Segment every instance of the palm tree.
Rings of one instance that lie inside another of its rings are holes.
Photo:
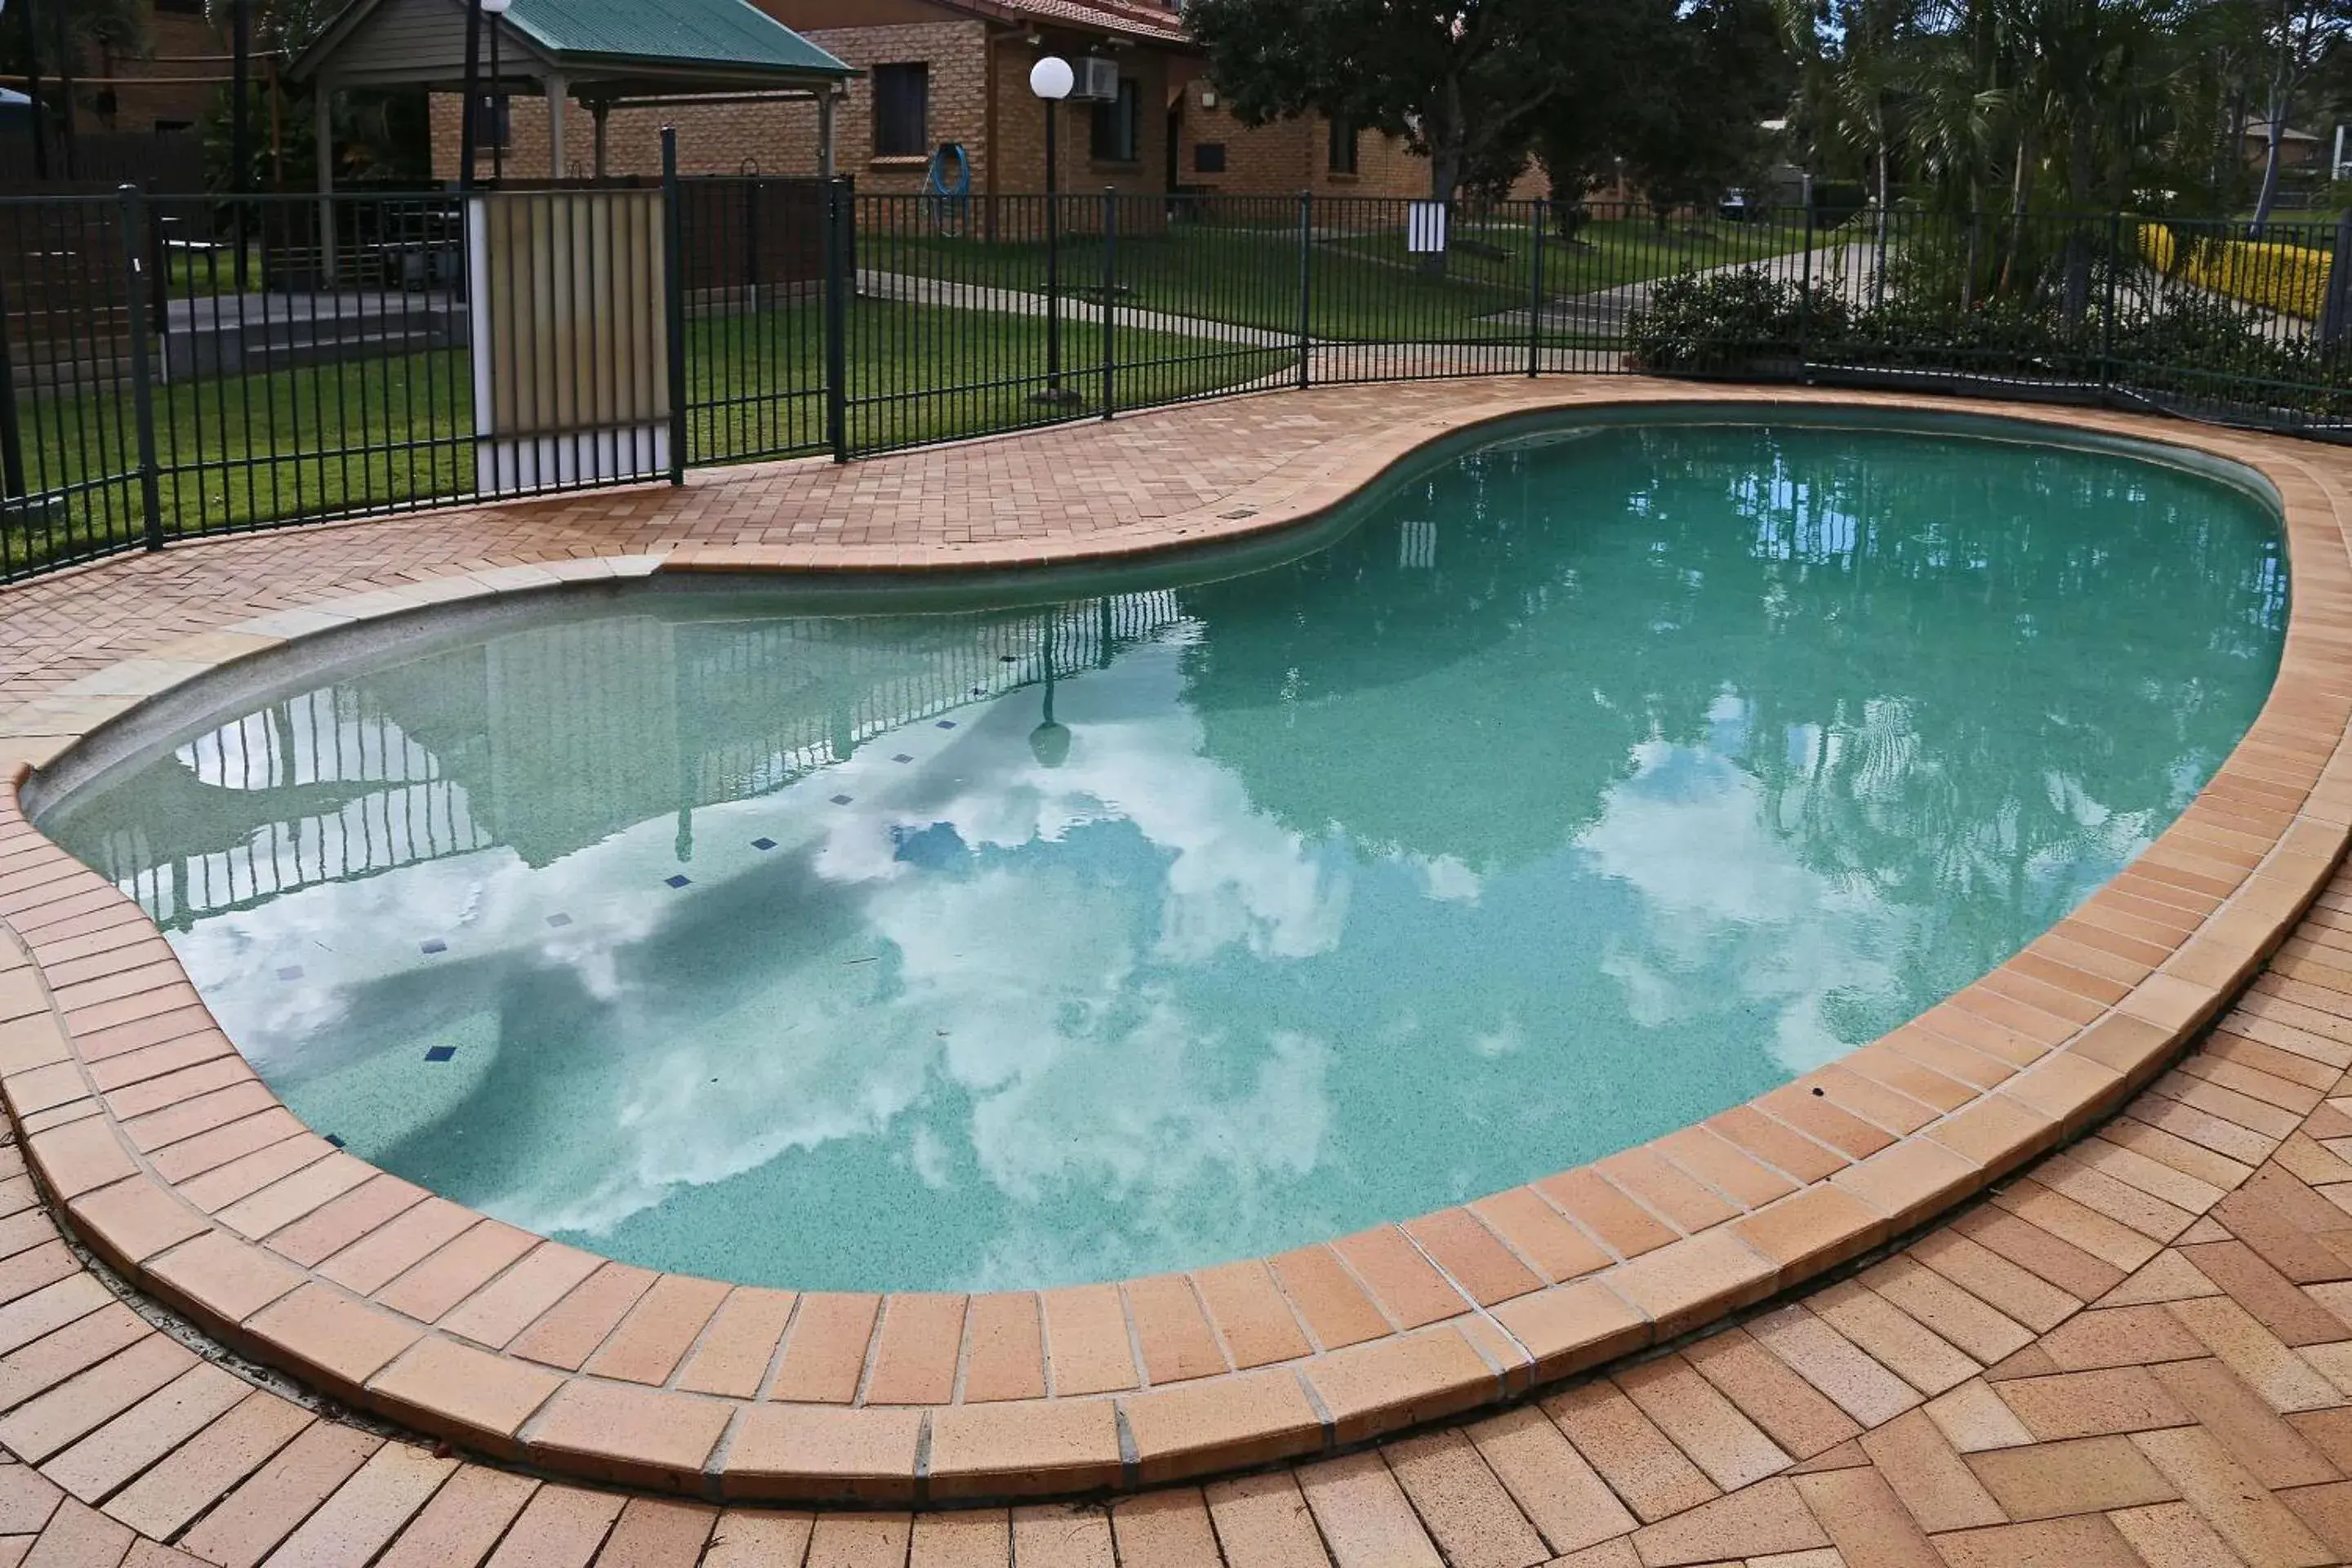
[[[1958,300],[1963,311],[1972,307],[1986,242],[1984,211],[1993,179],[2000,140],[2011,122],[2014,99],[2006,87],[1993,0],[1944,0],[1928,17],[1927,33],[1904,85],[1911,105],[1909,125],[1914,153],[1947,208],[1956,208],[1967,226]]]

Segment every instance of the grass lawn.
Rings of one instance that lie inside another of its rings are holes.
[[[1544,290],[1548,299],[1559,299],[1609,289],[1686,270],[1700,270],[1802,252],[1806,237],[1801,225],[1762,221],[1748,223],[1672,220],[1663,228],[1647,216],[1587,220],[1572,242],[1563,241],[1555,228],[1544,236]],[[1523,305],[1533,284],[1534,235],[1524,220],[1494,224],[1458,223],[1454,231],[1450,269],[1463,284],[1513,290],[1515,302]],[[1339,241],[1344,247],[1401,265],[1410,262],[1402,236],[1391,232]]]
[[[1195,317],[1292,339],[1301,331],[1301,268],[1297,229],[1178,223],[1156,234],[1120,236],[1113,245],[1108,287],[1122,308]],[[1314,301],[1310,330],[1318,340],[1364,341],[1409,337],[1428,341],[1508,334],[1480,320],[1525,305],[1525,291],[1467,277],[1433,278],[1356,253],[1327,240],[1312,247],[1306,282]],[[919,232],[877,233],[870,226],[859,235],[858,266],[865,269],[939,279],[954,285],[1041,294],[1045,288],[1047,248],[1039,241],[941,238]],[[1091,302],[1106,293],[1105,247],[1098,234],[1067,236],[1059,245],[1060,282],[1069,297]]]
[[[1377,230],[1357,208],[1334,205],[1309,252],[1305,285],[1312,302],[1307,327],[1318,340],[1342,342],[1481,342],[1518,336],[1534,282],[1531,232],[1524,218],[1492,224],[1458,223],[1444,273],[1424,271],[1381,205]],[[1121,235],[1111,247],[1107,286],[1126,308],[1197,317],[1290,336],[1302,330],[1300,256],[1297,227],[1274,222],[1260,225],[1176,222],[1154,233]],[[1663,233],[1647,217],[1588,221],[1574,245],[1546,236],[1544,294],[1552,300],[1675,273],[1801,251],[1804,230],[1784,224],[1672,223]],[[935,236],[908,207],[902,226],[869,217],[859,234],[857,265],[873,271],[919,276],[966,287],[1041,293],[1046,285],[1046,247],[1037,238],[983,240]],[[1098,233],[1065,236],[1058,247],[1061,286],[1073,299],[1097,300],[1106,291],[1105,246]]]
[[[472,390],[466,352],[445,350],[156,386],[154,405],[162,506],[168,532],[191,533],[459,499],[473,488]],[[861,450],[949,438],[1100,412],[1102,338],[1099,327],[1070,322],[1062,334],[1068,402],[1034,401],[1046,381],[1045,323],[1035,318],[861,300],[852,307],[848,344],[851,441]],[[689,462],[698,465],[825,450],[822,321],[813,302],[688,322]],[[0,532],[0,575],[140,536],[133,394],[127,388],[19,400],[29,488],[36,492],[81,486],[47,524]],[[1122,407],[1244,384],[1296,363],[1286,352],[1114,327],[1121,367],[1113,380]]]

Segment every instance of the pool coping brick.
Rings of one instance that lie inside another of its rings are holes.
[[[2126,416],[1886,395],[1569,380],[1500,384],[1352,432],[1209,502],[1113,531],[1041,541],[873,544],[688,541],[660,551],[472,569],[281,606],[92,668],[0,713],[0,1086],[56,1215],[102,1261],[225,1343],[352,1405],[467,1449],[598,1482],[709,1498],[878,1506],[1049,1497],[1162,1484],[1334,1451],[1502,1402],[1703,1330],[1910,1233],[2114,1115],[2172,1066],[2277,952],[2334,877],[2352,831],[2352,684],[2340,656],[2352,640],[2351,480],[2294,443]],[[2101,946],[2053,932],[1883,1041],[1702,1122],[1575,1171],[1287,1255],[1107,1287],[971,1297],[771,1292],[637,1271],[499,1226],[443,1215],[440,1239],[363,1291],[337,1279],[334,1261],[435,1200],[395,1205],[322,1255],[286,1238],[383,1174],[312,1137],[248,1071],[134,903],[29,827],[17,792],[82,738],[213,671],[305,637],[458,602],[669,573],[924,572],[1104,561],[1293,527],[1327,511],[1427,446],[1531,411],[1668,404],[1769,410],[1789,402],[1987,414],[2206,452],[2262,472],[2281,493],[2294,592],[2278,680],[2261,713],[2187,813],[2065,922]],[[2126,1274],[2193,1229],[2195,1215],[2079,1161],[2039,1167],[1994,1202],[2054,1217],[2073,1247]],[[1035,1389],[1027,1398],[972,1398],[971,1367],[983,1321],[1017,1341],[978,1393]],[[2186,1092],[2229,1104],[2282,1080],[2249,1066],[2200,1078]],[[2200,1449],[2157,1443],[2158,1467],[2208,1485]],[[2223,1360],[2263,1355],[2231,1322],[2208,1328]],[[1688,1517],[1635,1535],[1634,1551],[1714,1528]],[[1747,1489],[1727,1521],[1804,1505]],[[2288,1130],[2327,1108],[2318,1086],[2294,1084],[2311,1110],[2274,1110]],[[667,1364],[614,1375],[633,1334]],[[2272,972],[2347,973],[2295,952]],[[696,1373],[706,1348],[736,1368],[722,1381]],[[674,1300],[696,1321],[658,1327]]]

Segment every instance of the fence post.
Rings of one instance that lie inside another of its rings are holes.
[[[5,274],[0,274],[0,531],[5,529],[11,506],[23,503],[27,489],[9,332]]]
[[[1114,334],[1117,279],[1116,257],[1118,221],[1118,199],[1115,188],[1106,187],[1103,197],[1101,282],[1099,308],[1099,326],[1102,343],[1102,419],[1112,419],[1116,407],[1116,347]]]
[[[1803,206],[1804,237],[1801,268],[1797,353],[1799,381],[1810,384],[1810,340],[1812,309],[1812,274],[1816,240],[1814,204],[1811,199],[1809,180]]]
[[[1531,223],[1531,271],[1527,374],[1531,378],[1538,377],[1540,370],[1541,319],[1545,283],[1545,247],[1550,206],[1549,200],[1538,200],[1533,205]]]
[[[2339,350],[2352,335],[2352,208],[2340,216],[2336,234],[2319,334],[2323,350]]]
[[[665,248],[665,306],[667,321],[669,419],[668,478],[674,486],[683,486],[687,463],[688,391],[687,363],[682,191],[677,173],[677,137],[675,126],[664,126],[661,132]]]
[[[1312,301],[1311,248],[1312,243],[1313,195],[1311,191],[1302,191],[1299,195],[1298,240],[1298,281],[1299,310],[1297,337],[1298,359],[1297,384],[1299,389],[1307,389],[1311,382]]]
[[[824,210],[824,325],[825,355],[824,387],[827,439],[835,462],[845,463],[849,458],[846,387],[847,279],[844,264],[846,247],[845,232],[852,216],[840,178],[826,180]]]
[[[138,187],[126,184],[118,189],[125,274],[123,318],[130,335],[142,507],[146,548],[152,552],[164,549],[165,538],[161,505],[147,324],[138,300],[138,287],[144,262],[144,208]]]
[[[2099,363],[2099,383],[2104,403],[2114,380],[2114,344],[2116,316],[2122,219],[2120,208],[2111,213],[2107,249],[2105,287],[2104,295]]]

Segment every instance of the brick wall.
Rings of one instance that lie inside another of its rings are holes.
[[[729,104],[614,110],[608,119],[608,174],[658,174],[660,128],[667,123],[677,128],[682,173],[808,174],[817,169],[817,110],[805,101],[772,104]],[[929,65],[928,142],[961,142],[973,162],[974,190],[985,188],[987,26],[977,20],[938,23],[810,31],[809,39],[846,63],[862,68],[920,60]],[[837,172],[855,177],[861,192],[919,192],[928,158],[875,158],[871,79],[857,78],[835,110]],[[507,169],[521,177],[542,178],[548,174],[548,110],[539,99],[516,99],[511,106]],[[432,109],[435,170],[441,178],[457,177],[462,125],[456,95],[438,95]],[[585,109],[573,102],[565,120],[567,176],[593,173],[593,121]]]
[[[1057,133],[1059,184],[1064,192],[1098,193],[1108,187],[1125,194],[1157,194],[1166,189],[1166,145],[1169,57],[1160,50],[1139,47],[1115,53],[1121,75],[1137,79],[1140,101],[1138,156],[1129,163],[1105,163],[1090,155],[1092,105],[1064,104]],[[997,84],[997,157],[995,190],[1007,195],[1042,192],[1045,188],[1045,107],[1029,90],[1028,75],[1041,51],[1018,37],[999,37],[993,48]],[[989,188],[975,176],[975,189]]]
[[[166,82],[150,86],[123,85],[115,89],[116,106],[110,129],[147,132],[159,121],[199,124],[223,89],[201,82]],[[199,14],[163,12],[148,16],[148,36],[153,55],[161,57],[226,55],[229,47],[225,28],[217,31]],[[230,76],[229,62],[191,61],[165,58],[161,59],[116,58],[103,73],[96,68],[101,62],[89,58],[90,74],[110,74],[116,78]],[[93,129],[100,123],[93,110],[96,93],[85,88],[78,95],[79,124]],[[262,64],[257,60],[253,72],[257,85],[264,79]],[[17,26],[12,13],[5,26]]]
[[[678,128],[681,171],[689,174],[755,173],[801,174],[814,173],[814,108],[805,103],[693,106],[616,110],[608,118],[608,174],[656,176],[660,170],[660,129],[667,123]],[[549,111],[543,100],[516,97],[509,110],[510,135],[503,163],[509,177],[541,180],[549,176]],[[431,104],[431,132],[435,174],[440,179],[456,179],[460,163],[462,126],[458,94],[434,94]],[[569,101],[564,121],[566,177],[587,177],[593,170],[593,120],[586,107]],[[480,175],[488,179],[492,160],[487,143],[478,153]]]
[[[1430,175],[1427,161],[1411,151],[1401,138],[1372,132],[1361,132],[1358,145],[1358,171],[1353,177],[1330,172],[1328,122],[1319,116],[1302,117],[1253,128],[1239,122],[1208,79],[1195,77],[1181,87],[1179,184],[1224,195],[1288,195],[1303,190],[1339,196],[1423,198],[1428,196]],[[1223,174],[1199,172],[1195,148],[1202,142],[1223,144],[1226,166]]]

